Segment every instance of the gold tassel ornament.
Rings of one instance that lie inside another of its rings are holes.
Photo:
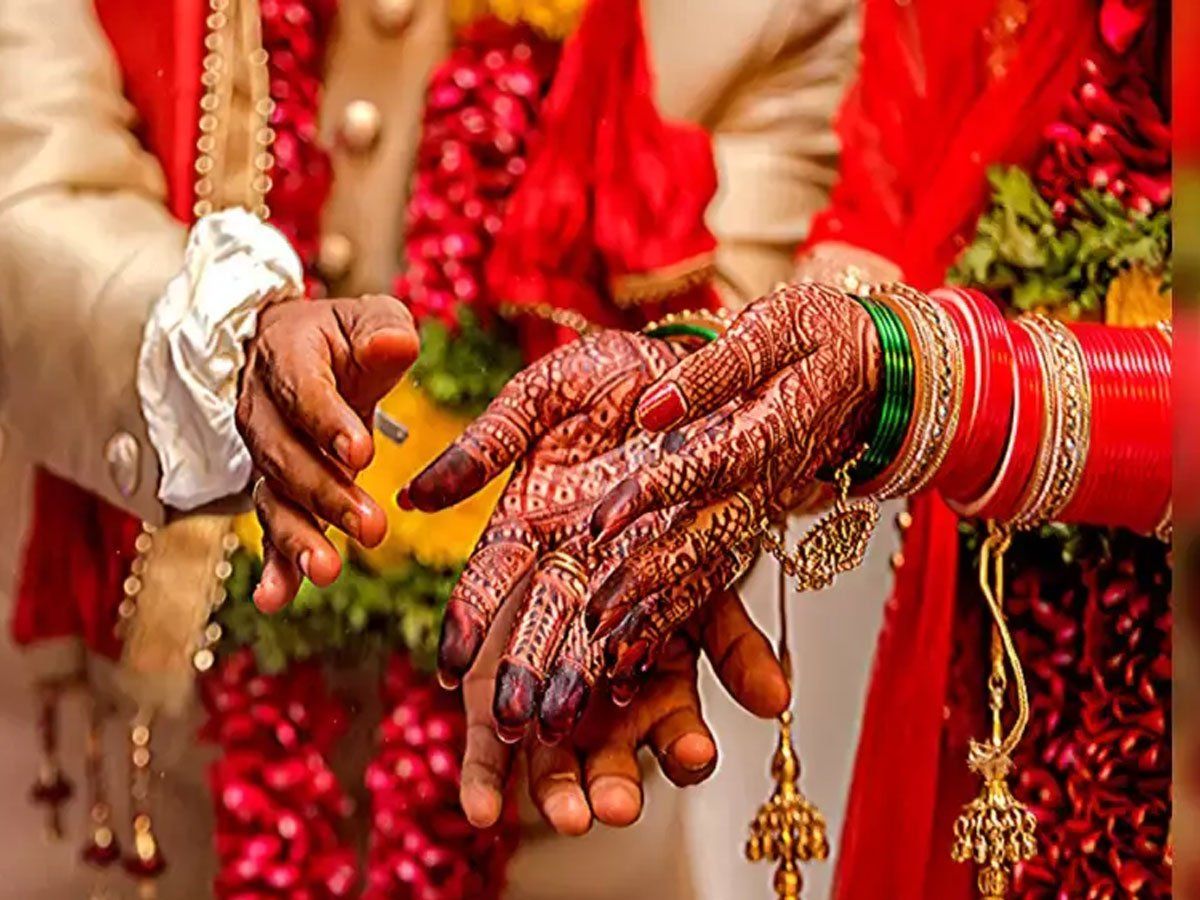
[[[799,900],[803,883],[800,864],[827,859],[829,852],[826,823],[823,815],[805,796],[799,786],[800,764],[794,748],[791,730],[792,714],[790,710],[784,712],[779,719],[780,733],[771,768],[776,787],[768,801],[762,805],[750,827],[750,835],[745,848],[746,857],[752,862],[769,861],[777,864],[774,880],[774,889],[779,900]]]
[[[987,742],[971,741],[968,762],[970,768],[981,776],[984,782],[979,796],[965,807],[955,822],[952,858],[957,862],[972,862],[978,867],[977,886],[981,900],[1006,900],[1010,894],[1015,866],[1034,857],[1037,851],[1036,818],[1011,792],[1007,780],[1013,769],[1012,754],[1024,733],[1029,715],[1027,689],[1019,659],[1003,613],[1003,558],[1012,538],[1006,531],[989,524],[989,533],[980,550],[979,584],[993,619],[991,658],[992,667],[988,682],[990,708],[992,715],[992,734]],[[1008,684],[1007,664],[1012,673],[1018,704],[1017,717],[1011,730],[1005,735],[1003,724],[1003,712]]]

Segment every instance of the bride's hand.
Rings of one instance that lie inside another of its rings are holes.
[[[682,440],[682,435],[650,435],[634,427],[634,407],[643,390],[687,352],[676,344],[623,332],[602,332],[557,350],[516,376],[479,419],[401,493],[400,503],[428,511],[453,505],[518,463],[499,504],[448,603],[439,652],[439,674],[445,684],[457,684],[472,665],[500,609],[507,605],[518,609],[496,681],[495,711],[498,728],[508,740],[518,740],[542,705],[543,734],[552,740],[571,730],[603,662],[584,634],[581,612],[589,587],[616,565],[637,540],[659,534],[669,526],[669,511],[649,515],[601,553],[592,552],[586,529],[599,496]],[[733,572],[712,582],[732,580]]]
[[[718,340],[684,359],[646,391],[638,403],[637,418],[650,433],[676,429],[721,408],[724,414],[694,437],[635,471],[601,501],[592,520],[592,536],[603,545],[641,517],[675,509],[674,527],[630,553],[592,596],[587,613],[589,630],[600,635],[615,631],[608,649],[618,660],[639,652],[647,630],[654,633],[656,621],[684,619],[692,610],[675,606],[704,599],[656,594],[659,585],[684,579],[728,556],[732,548],[760,530],[762,523],[795,507],[820,469],[843,460],[861,440],[873,411],[880,363],[877,336],[867,312],[846,294],[812,283],[783,287],[748,307]]]

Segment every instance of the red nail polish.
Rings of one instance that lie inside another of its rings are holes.
[[[686,413],[686,404],[683,396],[677,385],[672,382],[657,385],[649,390],[640,400],[636,412],[636,417],[639,425],[648,431],[662,431],[679,421]]]
[[[396,498],[397,505],[401,510],[410,511],[415,508],[411,500],[407,486],[399,491]]]

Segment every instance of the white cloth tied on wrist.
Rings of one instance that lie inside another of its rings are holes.
[[[231,209],[201,217],[189,232],[183,269],[169,284],[149,314],[139,357],[137,386],[150,440],[157,453],[162,474],[157,496],[165,505],[187,511],[244,490],[252,470],[250,456],[235,426],[235,411],[240,372],[246,361],[245,344],[256,332],[259,306],[267,295],[280,289],[303,290],[302,265],[284,235],[243,209]]]

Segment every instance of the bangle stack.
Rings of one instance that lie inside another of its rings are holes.
[[[914,376],[912,347],[903,324],[893,310],[884,304],[869,298],[857,298],[875,325],[881,349],[883,377],[879,407],[868,441],[868,449],[853,471],[855,482],[868,482],[880,474],[896,455],[906,434],[913,407]]]
[[[913,352],[915,389],[912,410],[907,430],[899,451],[881,473],[862,487],[864,491],[881,499],[912,495],[928,486],[944,461],[956,432],[961,415],[964,381],[964,355],[961,336],[945,308],[927,296],[905,285],[891,285],[879,289],[872,297],[891,310],[905,326]]]
[[[904,285],[889,285],[857,299],[875,324],[882,356],[879,407],[867,439],[868,451],[853,472],[858,491],[883,500],[936,488],[959,515],[994,520],[1017,529],[1031,529],[1053,521],[1087,522],[1128,527],[1143,533],[1170,533],[1170,330],[1113,328],[1099,325],[1068,326],[1040,314],[1007,321],[986,296],[970,290],[942,289],[926,295]]]

